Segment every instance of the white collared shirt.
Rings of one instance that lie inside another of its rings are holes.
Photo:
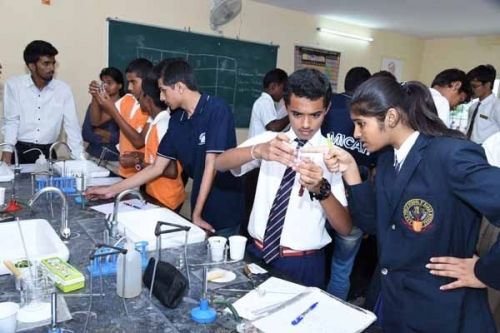
[[[411,149],[414,145],[419,135],[419,131],[415,131],[406,139],[400,147],[399,149],[394,149],[395,162],[399,163],[399,168],[401,169],[405,160]]]
[[[151,130],[154,125],[156,125],[157,129],[158,139],[159,143],[167,131],[170,118],[170,110],[168,109],[162,111],[158,113],[154,119],[149,118],[148,122],[150,125],[147,132],[145,137],[145,141],[147,141],[149,137]]]
[[[493,93],[480,102],[479,110],[476,115],[471,136],[471,141],[481,144],[490,136],[495,133],[500,131],[500,102]],[[469,108],[469,125],[471,122],[473,114],[479,102],[479,101],[472,104]]]
[[[488,162],[492,165],[498,167],[500,167],[500,132],[499,132],[492,135],[484,141],[483,145]]]
[[[162,138],[167,133],[170,117],[170,110],[168,109],[162,111],[158,113],[154,119],[148,118],[148,122],[150,125],[146,134],[145,138],[145,142],[147,143],[151,132],[154,126],[156,125],[157,133],[157,138],[158,142],[161,142]],[[156,155],[147,157],[147,163],[151,164],[155,162]]]
[[[15,145],[17,141],[27,142],[37,144],[51,144],[58,140],[62,125],[67,135],[67,143],[71,150],[71,155],[75,158],[81,158],[83,151],[83,142],[80,125],[77,117],[74,99],[70,87],[64,82],[54,79],[40,91],[33,81],[30,74],[10,78],[6,81],[4,91],[4,114],[2,130],[5,142]],[[12,150],[5,148],[6,152]]]
[[[249,138],[253,137],[266,131],[266,125],[270,122],[274,120],[283,118],[287,115],[286,110],[283,104],[279,104],[277,109],[274,101],[271,96],[267,92],[262,92],[261,96],[255,101],[253,105],[252,110],[249,128]]]
[[[433,88],[429,88],[432,97],[438,113],[439,118],[443,121],[446,126],[449,127],[450,125],[450,105],[448,99],[447,99],[437,90]]]
[[[300,175],[296,174],[295,181],[293,186],[282,232],[280,245],[296,250],[306,250],[319,249],[332,241],[325,228],[326,216],[319,201],[310,199],[309,192],[305,190],[303,196],[299,196],[300,185],[299,181]],[[253,160],[231,171],[235,176],[240,176],[259,166],[260,170],[254,203],[249,222],[248,231],[253,238],[263,241],[271,207],[286,169],[285,165],[277,162],[258,160]],[[332,193],[343,206],[348,206],[341,174],[330,173],[325,166],[322,153],[302,154],[323,168],[323,177],[329,181]],[[239,147],[251,146],[255,144],[267,142],[273,139],[279,133],[267,131],[242,143]],[[305,147],[324,146],[326,141],[319,131],[306,143]],[[291,138],[294,148],[296,144],[293,140],[297,137],[292,129],[285,133]]]

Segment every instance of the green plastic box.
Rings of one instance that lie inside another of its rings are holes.
[[[69,292],[77,290],[83,288],[85,285],[85,278],[83,274],[75,268],[60,258],[58,257],[53,257],[51,258],[44,259],[40,262],[46,269],[49,276],[54,282],[57,288],[64,292]]]

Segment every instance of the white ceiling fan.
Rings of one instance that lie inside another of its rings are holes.
[[[233,19],[241,12],[242,6],[242,0],[213,0],[213,4],[210,11],[210,25],[212,30],[217,30],[219,26],[223,25],[227,23]]]

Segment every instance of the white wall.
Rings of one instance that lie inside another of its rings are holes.
[[[0,84],[9,76],[26,72],[22,57],[22,52],[27,43],[34,39],[44,39],[54,44],[59,51],[57,77],[69,83],[73,89],[81,121],[90,98],[87,92],[88,83],[97,76],[101,68],[106,66],[107,59],[106,24],[106,17],[116,17],[125,20],[179,29],[190,27],[192,31],[213,34],[209,26],[210,0],[52,0],[52,6],[42,5],[39,0],[0,0],[0,20],[3,30],[0,41],[2,46],[0,61],[4,68]],[[341,51],[340,78],[339,88],[343,88],[343,79],[348,69],[354,66],[365,66],[371,71],[379,71],[383,55],[404,60],[403,79],[417,78],[420,71],[424,40],[399,34],[373,30],[332,21],[298,12],[278,8],[248,0],[244,0],[242,14],[223,28],[223,36],[267,43],[271,42],[280,45],[278,56],[278,66],[289,72],[293,71],[293,51],[295,45],[303,45]],[[349,32],[372,36],[376,40],[371,44],[339,37],[319,35],[315,28],[319,25]],[[242,138],[246,137],[246,130],[240,130],[238,134]]]
[[[445,69],[455,67],[463,70],[467,72],[471,69],[481,64],[491,64],[496,68],[498,77],[500,77],[500,35],[492,35],[494,36],[470,37],[433,39],[426,40],[424,44],[424,50],[422,60],[422,67],[419,79],[426,84],[430,84],[437,73]]]

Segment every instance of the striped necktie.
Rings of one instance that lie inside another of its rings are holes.
[[[480,101],[473,112],[467,133],[466,135],[468,139],[470,139],[472,134],[473,128],[478,111],[481,104],[481,102]]]
[[[398,175],[400,171],[402,163],[402,161],[398,161],[397,156],[398,155],[394,154],[394,165],[393,163],[395,174]]]
[[[291,192],[295,181],[296,172],[289,166],[285,171],[275,198],[272,205],[266,227],[264,239],[263,258],[266,263],[270,263],[278,258],[280,254],[280,246],[281,232],[283,227]],[[308,141],[306,140],[295,139],[298,143],[298,147],[302,147]]]

